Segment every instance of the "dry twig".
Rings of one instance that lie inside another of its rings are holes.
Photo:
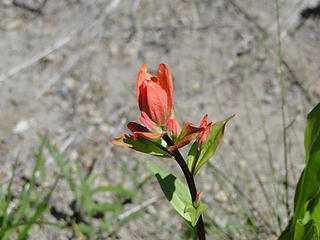
[[[33,6],[28,4],[27,3],[16,0],[14,0],[13,3],[13,5],[27,10],[38,14],[42,14],[43,9],[45,6],[48,0],[43,0],[43,2],[37,6]]]

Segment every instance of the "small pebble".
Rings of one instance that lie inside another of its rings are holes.
[[[28,130],[30,126],[29,127],[29,123],[28,120],[22,119],[24,120],[20,120],[16,125],[13,130],[13,133],[16,134],[20,134]]]
[[[68,87],[64,85],[60,86],[57,90],[57,93],[62,97],[66,97],[69,91]]]
[[[2,2],[3,6],[8,7],[10,7],[12,5],[12,1],[10,0],[3,0]]]
[[[228,200],[226,193],[222,191],[219,191],[216,195],[215,197],[218,201],[225,202]]]

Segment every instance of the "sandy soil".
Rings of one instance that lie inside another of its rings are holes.
[[[204,168],[197,177],[198,186],[202,192],[202,200],[211,207],[205,214],[220,227],[239,222],[245,224],[245,219],[238,219],[241,204],[230,199],[236,198],[240,191],[252,201],[243,200],[245,206],[256,215],[263,232],[260,239],[276,238],[271,232],[280,233],[274,225],[275,217],[270,213],[276,208],[283,220],[282,227],[286,225],[285,208],[283,201],[274,206],[270,184],[274,184],[282,200],[284,196],[284,171],[282,140],[281,91],[278,73],[279,65],[275,3],[269,0],[216,0],[173,0],[156,1],[138,0],[88,1],[74,0],[48,1],[40,14],[15,6],[11,0],[1,0],[0,8],[0,184],[7,184],[12,164],[18,156],[19,160],[18,176],[30,176],[36,149],[40,142],[37,133],[47,134],[71,162],[79,161],[86,170],[95,158],[94,172],[101,174],[100,182],[113,185],[119,183],[123,164],[128,167],[127,186],[131,186],[130,180],[137,160],[141,161],[140,180],[150,173],[144,163],[150,157],[111,145],[109,139],[120,135],[125,130],[127,121],[137,121],[139,112],[135,98],[136,77],[140,67],[144,62],[154,73],[161,62],[166,63],[174,76],[174,102],[178,120],[198,123],[207,112],[211,121],[218,121],[236,113],[226,130],[226,136],[211,163],[240,189],[236,190],[229,184],[225,185],[226,179],[218,180],[218,175],[209,168]],[[284,70],[288,143],[290,200],[294,193],[294,186],[303,167],[304,158],[303,137],[306,115],[320,98],[320,30],[319,19],[300,19],[300,13],[304,8],[315,6],[318,1],[308,0],[280,0],[280,17]],[[118,231],[119,239],[168,239],[184,229],[181,221],[164,199],[156,181],[152,179],[138,194],[138,200],[127,205],[126,210],[153,197],[158,199],[148,207],[146,215],[133,220]],[[65,239],[67,233],[52,227],[37,231],[32,239]],[[72,199],[62,183],[53,196],[52,204],[66,206]],[[255,239],[256,235],[246,229],[229,233],[236,239]],[[181,176],[177,166],[168,160],[152,159],[157,163]],[[57,167],[50,158],[47,162],[48,175],[57,175]],[[25,1],[36,6],[41,1]],[[271,207],[268,202],[266,195],[273,201]],[[211,239],[222,239],[213,234]],[[264,221],[259,218],[259,214],[264,215]],[[49,179],[44,185],[52,184]]]

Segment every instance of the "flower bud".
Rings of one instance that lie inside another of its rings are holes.
[[[208,125],[207,122],[207,120],[208,114],[206,114],[203,119],[200,125],[200,127],[203,127],[202,131],[201,131],[197,137],[197,138],[199,145],[200,149],[205,145],[209,137],[212,123],[211,121]]]
[[[167,122],[167,132],[168,136],[172,138],[173,140],[177,138],[180,134],[181,130],[181,128],[178,122],[175,118],[170,118]]]

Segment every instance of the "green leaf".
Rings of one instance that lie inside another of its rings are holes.
[[[320,194],[320,103],[308,114],[307,125],[305,132],[305,138],[306,166],[301,175],[298,183],[296,189],[294,203],[294,211],[293,216],[289,223],[287,228],[282,233],[279,239],[283,240],[292,239],[296,240],[309,239],[319,239],[320,219],[320,200],[319,202]]]
[[[120,146],[128,147],[140,152],[146,153],[159,157],[168,158],[172,158],[172,154],[171,156],[165,149],[165,147],[166,143],[161,139],[157,140],[156,142],[145,139],[141,137],[138,137],[136,141],[133,138],[133,136],[127,134],[123,134],[120,138],[114,138],[111,140],[113,144]]]
[[[193,166],[194,166],[198,151],[198,141],[195,141],[191,147],[188,154],[187,161],[187,165],[189,169],[190,173],[192,170]]]
[[[115,204],[113,203],[104,202],[102,203],[97,203],[93,205],[92,210],[96,212],[103,212],[112,210],[113,211],[115,207]]]
[[[318,192],[320,188],[320,181],[319,177],[320,169],[320,135],[315,135],[311,134],[310,136],[307,132],[310,132],[310,128],[309,123],[312,122],[316,122],[311,117],[316,118],[316,117],[320,118],[320,111],[318,111],[319,116],[311,114],[316,111],[312,111],[308,116],[308,119],[306,131],[305,145],[306,153],[306,166],[304,171],[301,177],[302,177],[301,183],[299,183],[299,188],[297,191],[298,196],[294,196],[297,201],[295,207],[295,212],[293,218],[294,223],[299,219],[301,219],[304,215],[303,207],[305,203],[314,197]],[[320,109],[320,105],[316,106]],[[307,145],[311,144],[312,146]]]
[[[91,174],[88,176],[86,182],[87,180],[88,185],[91,185],[89,186],[93,185],[95,180],[99,177],[100,177],[101,174],[95,173],[93,174]]]
[[[54,160],[60,169],[60,171],[63,176],[67,181],[72,191],[75,195],[78,195],[78,189],[71,175],[72,175],[72,171],[70,165],[69,166],[69,161],[65,160],[64,159],[63,155],[61,154],[55,146],[51,145],[51,144],[47,138],[43,135],[39,133],[38,135],[41,141],[44,146],[48,151],[50,155]]]
[[[34,166],[31,178],[28,186],[25,190],[25,187],[22,196],[19,201],[17,210],[14,215],[13,220],[13,224],[14,224],[18,223],[21,218],[22,218],[24,213],[28,206],[31,200],[31,193],[35,185],[36,177],[36,172],[38,171],[41,160],[42,156],[43,148],[42,150],[43,146],[41,144],[38,149],[35,166]]]
[[[225,127],[228,121],[236,115],[233,115],[231,116],[225,120],[224,120],[217,122],[212,126],[209,137],[206,144],[202,147],[201,151],[195,170],[193,174],[196,175],[197,171],[212,157],[224,135],[224,133]]]
[[[189,204],[189,205],[185,207],[184,212],[189,214],[189,215],[191,219],[191,223],[193,227],[196,225],[201,214],[208,209],[208,206],[204,204],[200,203],[196,208],[194,205],[195,204]]]
[[[78,199],[76,199],[77,203],[80,204],[81,209],[83,209],[86,213],[89,219],[93,218],[92,217],[93,211],[92,213],[93,201],[91,192],[90,187],[86,178],[85,177],[82,169],[79,162],[76,162],[77,176],[78,180],[80,184],[79,188],[80,190]]]
[[[13,165],[10,180],[7,189],[7,196],[5,197],[3,193],[3,186],[0,187],[0,191],[1,199],[0,198],[2,213],[2,219],[0,231],[0,236],[3,236],[7,226],[8,221],[8,217],[7,212],[11,199],[12,194],[11,189],[16,172],[16,171],[18,159],[17,157]]]
[[[78,230],[83,233],[90,237],[91,239],[95,234],[95,230],[94,226],[86,224],[87,223],[80,222],[77,226]]]
[[[303,218],[298,220],[295,227],[294,232],[294,238],[295,240],[304,239],[308,240],[315,239],[319,239],[320,213],[320,206],[319,202],[320,198],[320,193],[318,193],[317,196],[306,203],[304,209],[305,213]]]
[[[192,201],[190,193],[188,187],[179,180],[173,175],[169,173],[155,164],[149,161],[148,163],[147,161],[148,166],[155,175],[161,187],[163,192],[170,203],[179,214],[188,221],[191,221],[190,215],[184,212],[185,207],[193,203],[192,202]]]
[[[44,213],[48,205],[48,203],[55,188],[56,188],[58,181],[58,179],[57,178],[55,182],[51,187],[49,193],[45,196],[43,200],[35,209],[36,209],[33,215],[29,220],[30,221],[19,234],[18,240],[20,240],[25,239],[34,222]]]
[[[306,165],[308,162],[309,154],[312,147],[319,136],[320,132],[320,103],[318,103],[318,104],[308,115],[307,122],[307,126],[305,132],[305,142],[304,142],[306,154]]]
[[[151,178],[153,178],[154,175],[152,173],[148,175],[137,185],[137,188],[138,190],[142,188]]]

